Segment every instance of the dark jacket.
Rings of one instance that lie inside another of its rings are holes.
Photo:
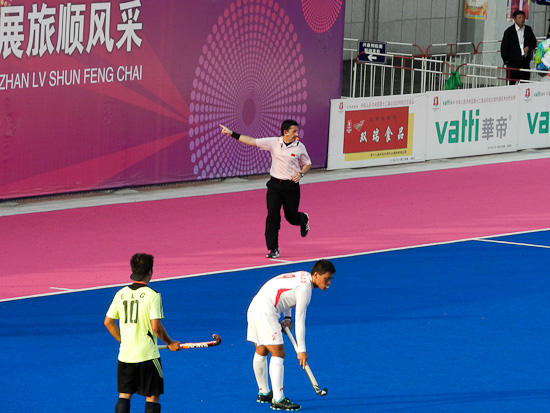
[[[530,26],[524,24],[524,46],[530,47],[527,56],[522,57],[518,38],[515,25],[514,24],[505,30],[501,44],[501,55],[505,65],[508,67],[517,68],[528,68],[532,59],[532,52],[537,48],[537,40]]]

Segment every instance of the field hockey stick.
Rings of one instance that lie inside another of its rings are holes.
[[[213,334],[212,337],[215,340],[211,341],[204,342],[186,343],[181,343],[180,346],[181,349],[185,349],[204,348],[218,346],[221,342],[222,341],[220,336],[216,334]],[[160,345],[159,344],[158,349],[169,349],[168,345]]]
[[[325,388],[321,390],[309,366],[306,361],[305,369],[309,379],[316,393],[320,396],[325,396],[328,392],[329,391]],[[297,353],[298,353],[297,346],[297,344],[289,328],[285,326],[285,332],[289,338],[296,352]]]

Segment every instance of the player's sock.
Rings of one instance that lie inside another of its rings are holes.
[[[253,368],[259,389],[259,393],[266,395],[270,392],[268,378],[268,367],[267,356],[262,356],[257,353],[254,353],[253,364]]]
[[[116,405],[115,406],[115,413],[129,413],[130,411],[130,399],[120,398],[119,398]]]
[[[273,392],[273,398],[276,402],[284,398],[283,384],[284,376],[284,358],[276,357],[272,356],[270,360],[269,367],[269,374],[271,381]]]
[[[145,405],[145,413],[160,413],[161,411],[161,407],[160,403],[148,402],[146,402]]]

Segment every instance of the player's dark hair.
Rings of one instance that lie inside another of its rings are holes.
[[[283,136],[285,131],[289,130],[291,126],[299,126],[299,125],[296,121],[291,119],[286,119],[288,120],[284,120],[281,125],[281,135]]]
[[[143,253],[136,253],[131,257],[130,263],[131,269],[133,274],[145,276],[151,271],[153,267],[154,257],[151,255]]]
[[[312,274],[316,273],[320,275],[327,273],[334,274],[336,271],[334,265],[329,260],[325,259],[321,259],[314,264],[312,268],[311,273]]]

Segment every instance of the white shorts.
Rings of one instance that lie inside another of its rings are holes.
[[[247,320],[248,324],[247,333],[247,340],[259,345],[282,345],[284,344],[282,328],[278,320],[280,315],[275,311],[266,311],[265,307],[261,305],[255,305],[254,300],[250,306],[247,313]]]

